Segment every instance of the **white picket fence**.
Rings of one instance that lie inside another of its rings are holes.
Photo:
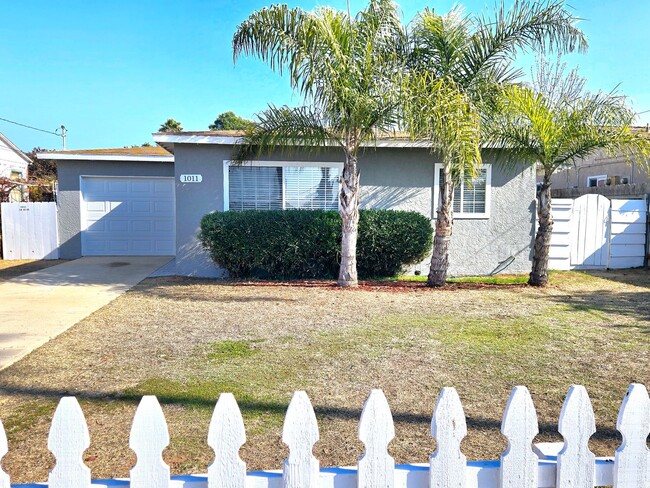
[[[246,473],[246,466],[239,456],[239,450],[246,440],[243,419],[234,397],[229,393],[220,394],[209,426],[208,444],[215,452],[214,462],[207,468],[207,475],[170,476],[170,467],[163,461],[162,452],[169,443],[169,434],[162,410],[155,396],[143,396],[134,417],[129,445],[138,458],[130,473],[130,480],[92,481],[92,487],[173,488],[398,488],[532,488],[545,487],[580,488],[611,485],[617,488],[648,488],[650,484],[650,454],[646,442],[650,429],[650,401],[646,388],[640,384],[631,384],[624,398],[616,424],[624,439],[613,458],[596,458],[588,447],[589,438],[596,432],[594,413],[585,387],[575,385],[570,388],[560,415],[559,432],[564,438],[564,447],[553,455],[546,455],[532,443],[538,431],[537,416],[529,391],[521,385],[513,389],[504,413],[501,431],[510,444],[499,461],[467,461],[461,450],[461,442],[467,433],[466,420],[458,394],[454,388],[442,388],[431,421],[431,432],[438,445],[428,464],[396,465],[386,449],[395,435],[392,416],[387,400],[381,390],[373,390],[365,404],[359,424],[359,438],[365,446],[365,451],[356,468],[321,468],[311,449],[319,438],[316,416],[307,394],[301,391],[295,393],[286,413],[282,439],[290,450],[281,470]],[[90,445],[89,433],[82,411],[75,397],[63,397],[53,418],[47,447],[57,459],[46,483],[32,485],[53,488],[90,488],[92,472],[83,462],[83,453]],[[0,422],[0,460],[8,451],[5,433]],[[0,469],[0,488],[10,488],[9,476]]]
[[[59,259],[58,242],[57,209],[55,202],[33,202],[29,203],[0,203],[0,216],[2,223],[2,242],[3,260],[52,259]]]

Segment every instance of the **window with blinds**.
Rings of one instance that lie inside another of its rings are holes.
[[[480,169],[476,178],[464,180],[460,185],[454,188],[454,194],[453,211],[455,217],[464,218],[485,218],[489,217],[489,198],[491,169],[490,165],[485,165]],[[440,194],[439,190],[441,182],[444,180],[442,165],[436,165],[436,178],[434,192],[434,196],[438,209],[440,206]]]
[[[229,166],[228,170],[229,184],[229,210],[250,210],[309,209],[334,210],[338,209],[338,195],[340,171],[339,167],[315,166]]]

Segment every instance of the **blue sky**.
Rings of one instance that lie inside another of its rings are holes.
[[[68,148],[120,147],[151,142],[151,135],[169,116],[179,120],[186,130],[205,130],[219,113],[230,110],[248,118],[268,103],[297,105],[301,100],[292,94],[287,80],[272,72],[265,64],[253,59],[243,59],[233,67],[231,41],[235,27],[253,11],[273,2],[258,0],[185,0],[181,1],[113,0],[109,2],[70,0],[63,2],[37,1],[4,3],[0,20],[0,117],[49,130],[64,124],[68,130]],[[576,16],[587,19],[580,24],[588,37],[590,48],[587,54],[569,56],[569,64],[578,65],[591,90],[610,90],[620,83],[619,91],[630,96],[636,112],[650,110],[650,4],[644,1],[622,0],[618,2],[570,0]],[[25,151],[35,147],[60,149],[60,138],[0,121],[0,130]],[[399,1],[406,22],[426,6],[446,13],[456,1]],[[347,9],[345,0],[319,1],[287,0],[290,5],[311,9],[318,4]],[[494,1],[467,0],[461,3],[470,12],[486,11],[494,7]],[[365,0],[351,0],[351,8],[354,13],[365,6]],[[519,63],[529,73],[533,57],[523,57]],[[649,112],[639,116],[639,124],[650,123]]]

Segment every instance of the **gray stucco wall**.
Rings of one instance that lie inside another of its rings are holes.
[[[450,253],[450,275],[488,274],[502,261],[514,255],[513,263],[507,268],[508,272],[529,272],[532,251],[535,180],[533,171],[520,169],[505,171],[494,165],[492,172],[491,213],[489,219],[456,219]],[[177,238],[177,259],[161,272],[168,274],[211,277],[223,277],[223,271],[214,265],[196,238],[203,215],[212,211],[222,211],[224,207],[223,186],[223,161],[230,159],[232,146],[176,144],[175,151]],[[426,149],[369,148],[359,155],[359,167],[361,175],[362,207],[415,210],[432,219],[435,215],[432,200],[434,181],[434,159]],[[323,161],[342,162],[341,150],[334,149],[316,154],[272,154],[261,158],[265,160]],[[202,183],[183,184],[178,181],[181,174],[202,174]],[[412,269],[417,269],[423,274],[428,273],[428,261]]]
[[[174,176],[174,163],[148,162],[126,162],[112,161],[108,162],[96,161],[75,161],[61,160],[57,162],[58,182],[58,215],[60,254],[61,259],[74,259],[81,256],[81,213],[80,176],[147,176],[170,177]]]

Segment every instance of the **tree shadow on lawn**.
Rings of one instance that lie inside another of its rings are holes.
[[[650,289],[650,269],[644,268],[636,268],[632,269],[613,270],[611,269],[605,270],[587,270],[582,272],[588,275],[599,278],[616,282]]]
[[[586,292],[575,292],[571,294],[554,296],[549,299],[569,307],[571,310],[596,314],[618,315],[634,318],[642,323],[636,324],[615,324],[616,327],[622,327],[636,329],[645,334],[650,334],[650,291],[630,292],[614,292],[602,290],[597,290]]]
[[[282,297],[271,294],[255,294],[255,296],[239,296],[232,293],[216,294],[208,288],[215,286],[231,286],[235,283],[221,279],[191,278],[171,277],[147,279],[132,289],[131,293],[140,293],[149,297],[182,302],[192,301],[218,302],[230,303],[235,302],[245,303],[250,302],[298,302],[298,299]]]
[[[73,395],[79,400],[97,404],[119,401],[136,405],[140,402],[142,395],[131,393],[122,393],[114,395],[107,395],[103,392],[87,391],[70,391],[51,388],[29,388],[17,386],[0,388],[0,395],[24,396],[57,400],[64,396]],[[238,398],[237,403],[243,415],[250,414],[254,416],[259,416],[271,414],[284,417],[288,407],[288,402],[261,401],[249,398]],[[216,403],[216,398],[208,398],[198,395],[160,395],[155,395],[162,406],[170,405],[212,410]],[[314,404],[313,408],[318,418],[322,420],[330,419],[345,420],[358,422],[361,416],[362,410],[358,408],[336,407]],[[493,419],[477,416],[466,416],[467,427],[472,431],[485,431],[499,433],[501,428],[501,420]],[[431,416],[407,412],[392,411],[392,416],[395,423],[400,424],[418,425],[428,430],[431,423]],[[603,427],[599,425],[597,433],[590,439],[610,443],[620,443],[621,437],[617,430]],[[561,440],[556,423],[540,422],[538,437],[556,440]]]

